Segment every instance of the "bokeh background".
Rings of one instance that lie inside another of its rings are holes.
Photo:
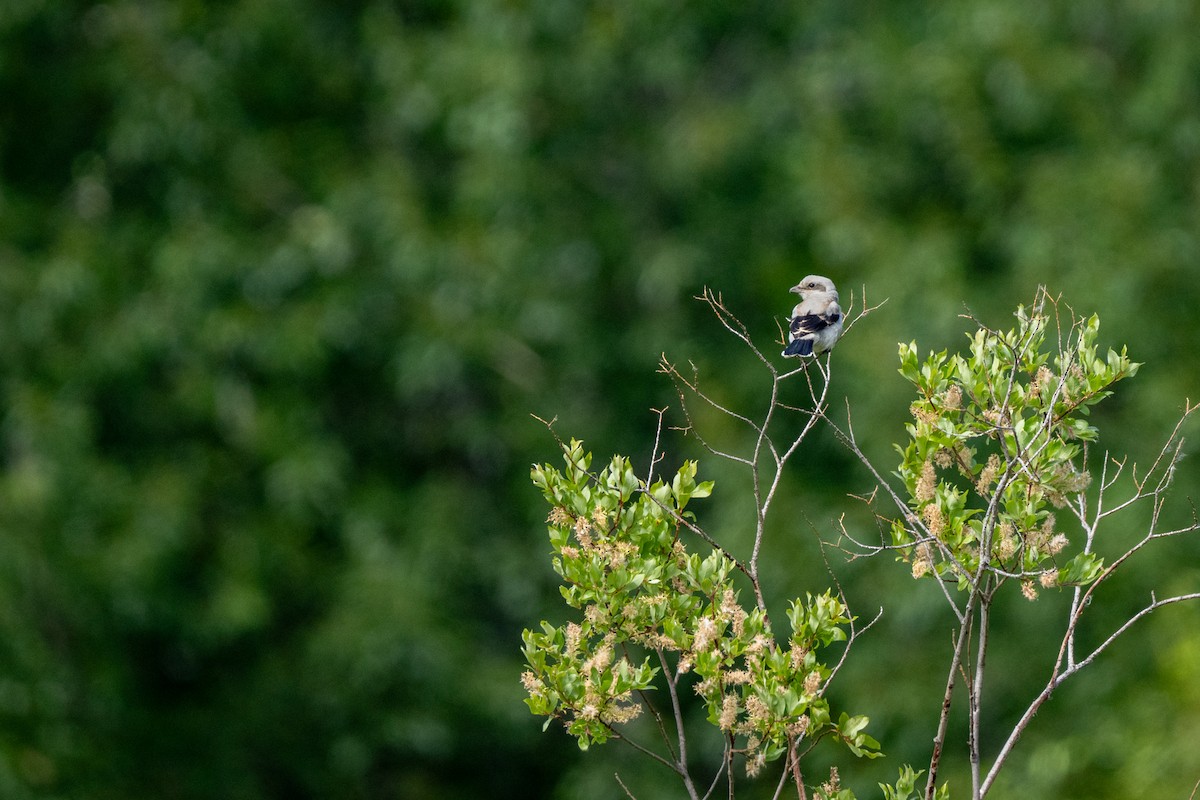
[[[614,771],[643,799],[679,796],[674,779],[614,744],[583,754],[521,704],[519,631],[543,618],[563,620],[529,463],[556,460],[556,443],[532,412],[597,452],[648,458],[657,407],[681,424],[671,384],[655,370],[660,354],[697,365],[706,387],[740,410],[760,409],[767,383],[761,365],[692,298],[712,286],[769,349],[793,282],[811,271],[832,276],[847,299],[888,302],[854,329],[834,355],[834,408],[849,404],[867,453],[889,472],[911,398],[896,370],[896,342],[916,339],[923,349],[961,348],[967,310],[998,327],[1043,283],[1082,313],[1100,313],[1104,345],[1126,345],[1144,369],[1095,414],[1103,446],[1145,462],[1170,431],[1186,397],[1200,398],[1200,9],[1190,0],[882,2],[387,0],[4,0],[0,17],[0,795],[9,798],[592,798],[621,796]],[[994,797],[1187,797],[1200,777],[1200,610],[1178,605],[1153,616],[1059,692],[1031,726]],[[951,628],[936,591],[886,560],[848,562],[831,554],[831,567],[861,617],[885,611],[838,680],[835,704],[869,716],[889,758],[860,765],[835,749],[819,752],[863,798],[903,762],[927,763]],[[816,543],[841,519],[858,534],[874,532],[870,514],[847,494],[870,491],[869,475],[820,429],[787,479],[765,556],[772,604],[831,583]],[[1013,591],[997,624],[987,723],[999,734],[1043,683],[1065,605],[1053,591],[1030,604]],[[1200,546],[1177,540],[1144,554],[1093,610],[1084,638],[1096,643],[1150,596],[1200,586]],[[694,507],[708,528],[737,548],[749,523],[745,476],[670,434],[667,465],[698,455],[717,492]],[[960,727],[943,773],[960,792],[968,787]],[[1184,461],[1176,501],[1185,520],[1198,473]],[[1111,528],[1110,554],[1138,534],[1136,514]],[[735,447],[742,432],[708,414],[699,420]]]

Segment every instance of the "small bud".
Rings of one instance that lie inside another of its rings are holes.
[[[790,660],[792,669],[798,671],[803,667],[805,661],[809,651],[805,648],[797,644],[792,644],[790,651]]]
[[[940,539],[945,531],[945,521],[941,508],[935,503],[931,503],[922,508],[922,516],[929,531],[933,536]]]
[[[752,694],[746,698],[746,709],[752,722],[757,723],[764,723],[770,719],[770,710],[764,701],[756,695]]]
[[[929,572],[933,568],[932,549],[927,542],[921,544],[916,548],[912,563],[912,575],[914,579],[918,579]]]
[[[943,396],[943,404],[947,409],[956,410],[961,407],[962,397],[962,389],[956,384],[952,384],[946,391]]]
[[[914,491],[914,499],[919,503],[925,503],[929,501],[934,497],[936,486],[936,476],[933,465],[930,461],[926,460],[922,465],[921,474]]]
[[[985,495],[998,475],[1001,465],[1001,461],[998,455],[993,452],[989,457],[976,482],[976,490],[981,495]]]
[[[521,677],[522,683],[527,692],[532,695],[540,695],[544,688],[544,684],[532,671],[524,671]]]
[[[748,670],[731,670],[725,674],[725,682],[729,685],[740,685],[750,683],[754,678]]]
[[[788,725],[786,729],[789,735],[798,740],[805,735],[810,725],[810,721],[808,715],[803,715],[796,721]]]
[[[717,635],[717,626],[715,621],[709,617],[705,617],[700,619],[697,625],[697,629],[693,641],[693,650],[697,652],[703,652],[709,648],[712,644]]]
[[[840,777],[836,767],[831,767],[829,780],[821,785],[819,792],[820,796],[830,799],[834,797],[841,791],[840,782]]]
[[[1041,397],[1050,386],[1054,380],[1054,376],[1051,370],[1043,364],[1037,371],[1033,382],[1031,386],[1031,395],[1036,398]]]
[[[573,655],[578,649],[582,633],[581,625],[572,622],[567,625],[565,640],[565,651],[568,656]]]
[[[732,730],[737,721],[737,717],[739,708],[736,695],[732,694],[726,694],[723,699],[722,708],[718,721],[718,725],[721,730],[729,731]]]
[[[930,409],[928,403],[924,401],[916,401],[910,405],[910,413],[920,422],[931,425],[937,421],[938,417],[936,413]]]

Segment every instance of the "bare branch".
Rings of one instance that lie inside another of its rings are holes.
[[[755,529],[750,557],[746,563],[733,559],[750,579],[759,609],[765,614],[767,610],[758,577],[758,569],[769,511],[782,481],[784,467],[819,421],[826,419],[824,411],[830,380],[830,360],[827,355],[823,363],[816,359],[803,361],[797,368],[782,373],[754,343],[745,324],[725,305],[722,297],[706,288],[699,299],[707,303],[724,327],[747,346],[766,367],[770,376],[769,393],[759,421],[718,401],[701,388],[696,365],[691,376],[686,376],[663,355],[659,370],[673,379],[688,424],[687,432],[695,436],[710,453],[749,468],[755,505]],[[741,455],[719,449],[704,438],[694,423],[688,401],[693,396],[713,409],[746,426],[754,435],[750,454]],[[770,431],[778,411],[795,410],[806,418],[801,430],[785,444],[777,444]],[[781,383],[798,375],[804,375],[812,405],[810,409],[799,409],[780,402]],[[813,382],[813,364],[821,381]]]
[[[671,759],[678,761],[673,748],[670,735],[667,730],[662,714],[654,704],[648,692],[639,688],[637,693],[643,705],[647,708],[654,719],[664,744]],[[660,649],[656,648],[663,670],[663,678],[673,685],[678,677],[672,677],[667,664]],[[622,644],[627,659],[629,658],[628,645]]]
[[[866,286],[864,284],[861,289],[862,311],[857,314],[852,314],[856,301],[853,289],[851,292],[851,297],[849,302],[846,307],[846,321],[843,330],[843,337],[850,331],[853,326],[866,317],[883,306],[888,302],[888,298],[873,306],[867,302]]]
[[[701,295],[696,298],[704,301],[708,304],[723,326],[746,344],[758,358],[773,374],[777,374],[776,368],[754,344],[745,325],[724,306],[723,298],[719,293],[715,294],[706,286]]]
[[[933,800],[936,790],[936,780],[945,742],[956,679],[970,640],[970,626],[968,622],[974,611],[979,598],[978,592],[971,591],[967,605],[960,620],[960,626],[953,651],[940,713],[938,727],[933,744],[926,789],[926,800]]]
[[[793,775],[797,791],[797,796],[798,800],[807,800],[806,792],[803,781],[803,777],[800,769],[798,752],[794,740],[789,742],[789,747],[791,759],[791,771]]]
[[[697,792],[687,768],[687,738],[682,716],[682,707],[680,703],[677,688],[678,674],[672,675],[664,654],[661,648],[656,648],[663,671],[663,675],[667,678],[667,683],[676,725],[678,745],[678,756],[676,760],[675,769],[682,778],[691,798],[698,800]]]
[[[1093,552],[1095,537],[1101,521],[1118,512],[1143,502],[1151,502],[1151,518],[1145,534],[1107,565],[1090,585],[1074,589],[1065,630],[1050,677],[1041,692],[1032,700],[1004,743],[981,786],[979,797],[986,795],[1013,748],[1037,712],[1064,681],[1090,664],[1142,618],[1165,606],[1180,602],[1200,599],[1200,592],[1180,594],[1160,600],[1151,593],[1151,602],[1130,617],[1082,659],[1076,658],[1076,634],[1085,610],[1100,587],[1113,577],[1126,562],[1154,540],[1200,531],[1200,522],[1194,514],[1190,525],[1164,531],[1156,530],[1165,495],[1173,480],[1175,466],[1180,458],[1182,442],[1181,431],[1183,423],[1198,407],[1185,402],[1184,412],[1151,466],[1140,479],[1134,478],[1134,491],[1128,498],[1109,509],[1104,502],[1106,490],[1112,488],[1127,462],[1106,457],[1103,463],[1099,490],[1092,516],[1088,516],[1082,495],[1074,509],[1086,533],[1085,553]],[[1110,477],[1109,464],[1114,468]],[[1151,480],[1157,472],[1159,477]]]
[[[1194,592],[1170,597],[1160,600],[1154,599],[1152,593],[1152,602],[1132,616],[1099,645],[1087,656],[1076,664],[1070,672],[1064,672],[1059,679],[1059,683],[1071,674],[1087,666],[1098,656],[1139,620],[1158,609],[1172,604],[1191,600],[1200,599],[1200,592]]]
[[[1200,599],[1200,591],[1171,597],[1160,600],[1155,600],[1128,619],[1103,642],[1092,651],[1087,657],[1059,672],[1062,661],[1061,651],[1060,658],[1050,679],[1042,690],[1029,705],[1007,738],[982,785],[980,796],[984,796],[992,786],[999,771],[1011,753],[1013,748],[1038,711],[1049,699],[1055,690],[1070,677],[1088,665],[1138,621],[1158,609],[1176,603]]]

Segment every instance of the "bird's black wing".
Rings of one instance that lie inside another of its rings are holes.
[[[790,331],[793,337],[816,333],[835,324],[841,318],[839,312],[831,315],[809,314],[797,316],[791,319],[790,326]]]

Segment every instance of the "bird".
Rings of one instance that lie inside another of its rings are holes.
[[[839,295],[832,281],[824,276],[809,275],[788,291],[801,295],[801,300],[792,310],[789,327],[789,343],[780,355],[787,357],[800,357],[820,355],[831,350],[842,334],[844,318],[839,302]]]

